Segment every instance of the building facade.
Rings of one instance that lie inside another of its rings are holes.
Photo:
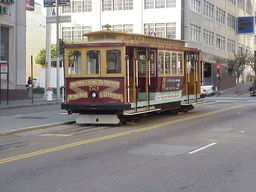
[[[31,69],[31,55],[33,58],[33,77],[38,80],[39,76],[40,70],[43,67],[38,64],[35,61],[36,56],[39,54],[40,50],[45,49],[46,41],[46,24],[45,15],[43,15],[42,10],[42,5],[35,3],[34,6],[34,10],[32,11],[26,11],[26,80],[32,74]]]
[[[16,1],[12,0],[0,0],[0,60],[2,72],[6,72],[10,75],[1,74],[1,95],[2,99],[5,99],[7,95],[7,88],[9,88],[9,99],[16,98],[23,98],[28,94],[25,87],[26,79],[25,80],[26,64],[25,54],[26,46],[26,21],[25,0],[20,0]]]
[[[189,47],[199,48],[202,52],[202,60],[205,67],[205,83],[210,84],[217,84],[215,65],[220,60],[228,59],[234,57],[234,54],[243,49],[247,49],[253,53],[254,47],[254,35],[238,35],[236,32],[236,18],[239,16],[253,16],[255,0],[161,0],[71,0],[70,6],[65,6],[61,8],[61,15],[71,15],[72,19],[72,23],[62,23],[60,27],[60,37],[66,41],[86,41],[82,35],[87,32],[101,30],[108,23],[111,30],[137,33],[154,35],[164,37],[186,40]],[[221,74],[223,78],[221,87],[222,89],[230,87],[234,85],[235,81],[228,72],[228,67],[221,68]]]

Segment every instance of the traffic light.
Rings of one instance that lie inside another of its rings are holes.
[[[221,67],[218,63],[216,66],[217,74],[216,75],[218,79],[219,81],[220,79],[220,69]]]
[[[63,55],[64,53],[64,46],[65,44],[63,40],[61,39],[59,39],[59,55]]]
[[[219,64],[218,65],[217,63],[216,68],[218,74],[220,72],[220,68],[221,68]]]

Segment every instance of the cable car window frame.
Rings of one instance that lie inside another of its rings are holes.
[[[122,71],[122,64],[121,60],[122,54],[120,49],[109,49],[107,50],[106,51],[106,74],[120,74]],[[118,57],[117,58],[115,57],[116,60],[114,62],[114,71],[112,72],[107,71],[110,70],[107,68],[111,65],[108,64],[110,63],[109,58],[109,52],[117,53],[117,55],[114,55]],[[116,72],[115,70],[118,68],[118,69]]]
[[[86,70],[85,74],[88,75],[101,75],[101,70],[102,72],[101,67],[102,67],[101,64],[101,56],[102,52],[101,54],[102,51],[98,49],[86,49],[85,52],[86,58],[85,67],[86,65]],[[97,59],[98,65],[98,72],[97,70],[97,66],[96,69],[96,73],[89,73],[88,70],[89,72],[88,57],[89,59],[88,54],[88,52],[92,52],[90,51],[98,52],[98,57],[97,55],[98,59],[97,57],[98,61]]]
[[[83,74],[83,65],[82,67],[83,61],[82,63],[83,58],[82,54],[82,50],[78,49],[74,49],[76,50],[69,51],[67,55],[68,60],[67,65],[67,74],[71,76],[79,76]],[[75,59],[74,59],[76,56],[74,53],[79,53],[79,55],[77,55],[78,57],[79,56],[77,60],[79,61],[77,63],[75,63]],[[73,57],[73,62],[74,63],[70,63],[71,61],[71,57]],[[74,69],[74,73],[72,73],[72,68],[75,68]],[[70,64],[73,64],[73,67],[72,66],[70,68]]]
[[[165,51],[158,51],[157,56],[157,70],[158,74],[164,75],[165,73],[164,74],[165,70],[165,62],[164,64],[165,60],[165,57],[164,59],[165,55]],[[162,59],[160,63],[160,54]]]

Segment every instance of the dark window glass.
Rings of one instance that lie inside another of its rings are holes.
[[[86,58],[87,58],[86,60],[87,62],[86,61],[87,67],[87,74],[99,74],[100,72],[100,51],[96,50],[89,50],[91,51],[87,51]]]
[[[107,53],[107,73],[121,73],[121,51],[119,50],[108,50]]]

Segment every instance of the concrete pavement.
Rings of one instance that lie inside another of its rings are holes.
[[[51,127],[73,122],[76,118],[77,114],[67,115],[63,109],[62,111],[60,106],[61,102],[54,99],[51,101],[47,101],[41,94],[41,97],[35,97],[33,103],[31,99],[19,100],[10,100],[8,105],[6,101],[1,101],[0,108],[0,135],[6,135],[6,134],[22,132],[35,129],[39,129]]]

